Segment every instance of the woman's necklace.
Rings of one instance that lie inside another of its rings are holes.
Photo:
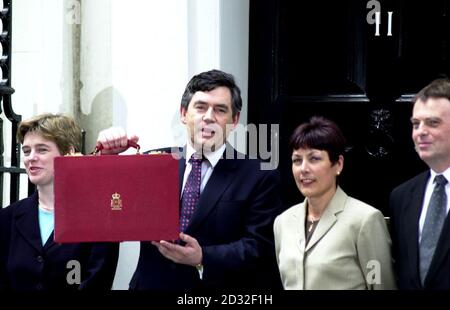
[[[54,210],[54,209],[49,207],[45,205],[39,201],[38,203],[38,207],[43,210],[49,212],[53,212]]]
[[[313,217],[309,214],[308,213],[307,220],[309,224],[308,231],[309,232],[311,232],[314,227],[318,222],[320,219],[320,217],[315,218]]]

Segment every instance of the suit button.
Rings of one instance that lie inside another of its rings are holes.
[[[39,263],[43,263],[44,261],[43,257],[39,255],[40,256],[36,256],[38,257],[36,258]]]
[[[43,290],[44,288],[42,284],[40,283],[39,282],[36,286],[36,290]]]

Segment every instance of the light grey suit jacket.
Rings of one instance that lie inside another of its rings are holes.
[[[350,197],[339,187],[322,216],[307,246],[305,246],[305,222],[307,199],[303,202],[288,209],[277,217],[274,224],[276,255],[282,281],[285,289],[395,289],[395,282],[393,272],[391,254],[391,239],[382,213],[376,209],[360,201]]]

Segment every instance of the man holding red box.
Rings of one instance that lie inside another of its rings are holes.
[[[249,158],[233,149],[226,141],[229,134],[238,124],[242,102],[240,91],[232,75],[218,70],[212,70],[195,75],[188,84],[182,97],[180,110],[182,123],[186,126],[188,137],[187,145],[182,149],[179,163],[180,183],[180,240],[176,241],[142,242],[138,265],[130,283],[130,289],[185,289],[208,288],[280,288],[281,286],[275,259],[272,227],[274,218],[281,212],[281,203],[279,191],[280,176],[277,170],[261,170],[261,161]],[[111,128],[100,132],[97,145],[103,148],[102,153],[107,154],[119,153],[127,149],[128,141],[137,142],[138,136],[128,137],[123,129]]]

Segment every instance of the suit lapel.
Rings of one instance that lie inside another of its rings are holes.
[[[48,252],[50,248],[51,248],[57,244],[54,241],[54,232],[53,230],[49,237],[46,241],[46,242],[43,247],[44,251],[44,252]]]
[[[180,206],[181,208],[181,194],[183,183],[184,175],[186,164],[185,156],[186,158],[186,153],[184,150],[184,154],[179,160],[179,190]]]
[[[293,223],[296,223],[296,231],[297,237],[296,239],[300,241],[296,243],[299,248],[300,252],[300,253],[304,254],[305,250],[305,244],[306,240],[305,231],[305,219],[306,215],[307,199],[305,199],[298,209],[293,215],[294,219]]]
[[[198,204],[190,222],[187,228],[187,232],[194,230],[196,226],[200,224],[203,219],[215,208],[222,195],[231,183],[233,179],[234,173],[233,173],[237,166],[238,160],[235,155],[234,159],[220,159],[200,196]]]
[[[38,251],[42,252],[43,249],[40,234],[38,219],[38,195],[36,191],[15,214],[15,224],[18,231],[29,244]]]
[[[422,208],[426,184],[429,177],[429,172],[426,172],[418,177],[416,184],[411,188],[411,192],[407,194],[407,199],[410,198],[405,203],[405,210],[404,221],[405,225],[402,233],[406,240],[408,252],[408,260],[410,264],[411,274],[414,275],[414,280],[419,288],[420,286],[419,263],[418,258],[419,254],[418,243],[418,231],[420,215]]]
[[[310,241],[306,247],[305,252],[309,251],[331,228],[337,220],[336,214],[340,213],[344,208],[347,196],[339,186],[337,190],[329,204],[322,215],[316,229],[312,235]]]
[[[295,242],[295,249],[291,249],[299,258],[296,264],[296,268],[298,268],[298,276],[299,284],[298,289],[304,289],[305,282],[304,284],[305,277],[300,275],[304,275],[304,269],[306,256],[305,255],[305,225],[306,205],[307,201],[305,198],[304,202],[293,208],[296,208],[292,215],[292,220],[288,229],[292,229],[295,234],[293,239],[298,241]]]

